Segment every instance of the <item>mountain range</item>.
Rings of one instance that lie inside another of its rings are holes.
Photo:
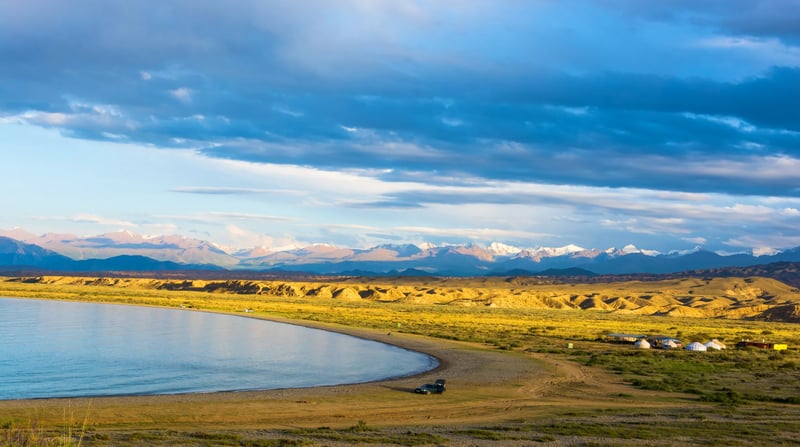
[[[749,253],[723,255],[699,248],[682,252],[661,253],[629,245],[619,249],[585,249],[579,246],[520,248],[496,242],[484,247],[476,244],[442,246],[426,245],[381,245],[366,249],[357,249],[321,244],[286,250],[275,251],[262,247],[239,251],[227,250],[210,242],[177,235],[150,237],[122,231],[87,237],[52,233],[37,235],[18,229],[0,231],[0,269],[8,270],[31,269],[74,272],[125,271],[216,270],[299,272],[313,274],[374,276],[385,275],[482,276],[489,275],[552,275],[567,274],[574,276],[637,274],[661,274],[730,267],[746,267],[777,262],[800,262],[800,247],[760,256]]]

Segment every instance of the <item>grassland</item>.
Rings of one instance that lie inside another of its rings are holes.
[[[443,370],[417,378],[333,388],[210,395],[6,402],[0,402],[0,422],[6,437],[28,431],[57,442],[64,429],[63,407],[84,408],[90,422],[80,439],[82,445],[678,445],[798,445],[800,429],[800,332],[790,310],[799,301],[796,289],[763,278],[732,278],[709,280],[678,280],[667,283],[627,283],[576,285],[542,285],[521,281],[449,279],[376,284],[355,280],[299,283],[223,281],[218,282],[109,278],[38,277],[0,279],[0,295],[158,306],[231,313],[294,321],[395,343],[432,353],[447,361]],[[695,353],[683,351],[637,351],[628,346],[601,342],[601,336],[610,332],[665,334],[689,341],[716,338],[731,345],[741,339],[766,339],[788,343],[791,349],[781,352],[753,350]],[[416,383],[445,373],[453,384],[447,394],[424,400],[408,392]],[[778,315],[790,322],[745,319]],[[13,445],[0,434],[0,446]]]

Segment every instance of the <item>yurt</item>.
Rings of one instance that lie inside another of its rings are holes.
[[[662,349],[673,349],[678,348],[678,347],[677,343],[672,340],[667,340],[662,343]]]
[[[723,347],[715,341],[713,340],[712,340],[708,342],[703,345],[708,349],[717,350],[719,350],[723,349]]]
[[[707,351],[707,347],[703,344],[699,342],[693,342],[688,345],[687,344],[686,350],[693,351]]]
[[[634,343],[634,347],[638,349],[650,349],[651,347],[650,343],[647,340],[643,339],[639,339],[641,340],[638,340]]]

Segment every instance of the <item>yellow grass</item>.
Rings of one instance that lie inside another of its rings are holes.
[[[695,279],[655,282],[560,285],[535,284],[521,279],[438,279],[365,282],[361,279],[310,281],[195,281],[117,278],[38,277],[34,278],[0,278],[0,296],[159,306],[298,321],[429,352],[450,361],[443,371],[454,390],[427,400],[410,393],[414,386],[437,377],[438,372],[381,383],[316,389],[204,395],[93,399],[83,445],[414,445],[532,445],[551,441],[561,445],[664,445],[681,444],[738,445],[791,442],[800,428],[800,406],[773,400],[786,395],[769,378],[782,381],[793,394],[800,377],[797,355],[800,336],[797,323],[740,319],[763,315],[792,316],[791,312],[763,314],[770,309],[788,308],[799,303],[797,290],[776,281],[760,278]],[[789,345],[787,354],[745,353],[717,358],[713,361],[757,365],[763,359],[764,371],[729,369],[722,389],[698,389],[714,401],[703,402],[696,395],[638,389],[629,385],[631,368],[646,367],[654,374],[647,379],[658,384],[660,367],[703,383],[712,362],[683,370],[695,358],[689,353],[647,353],[643,356],[595,340],[609,332],[664,334],[690,341],[717,338],[730,345],[743,338],[783,342]],[[63,410],[73,403],[69,400],[0,402],[0,424],[5,416],[18,425],[32,420],[56,436],[63,432]],[[749,380],[768,391],[745,401]],[[72,408],[90,408],[89,400],[76,399]],[[703,429],[690,428],[699,417],[709,422]],[[737,390],[725,390],[730,383],[739,384]],[[569,341],[576,349],[564,349]],[[609,375],[608,367],[620,369]]]
[[[255,314],[399,331],[478,342],[519,343],[532,334],[566,339],[591,340],[610,332],[661,334],[692,340],[716,338],[729,343],[745,339],[767,339],[794,344],[800,342],[796,324],[739,319],[778,306],[800,304],[800,292],[784,284],[764,278],[686,279],[670,281],[564,285],[518,285],[499,280],[473,279],[430,280],[424,284],[387,283],[252,281],[199,281],[111,278],[40,277],[26,280],[17,278],[0,279],[0,296],[11,296],[159,306],[236,313],[251,310]],[[617,303],[623,301],[631,304],[627,308],[609,309],[609,305],[589,307],[586,302]],[[369,298],[333,298],[347,289],[357,296],[363,294]]]

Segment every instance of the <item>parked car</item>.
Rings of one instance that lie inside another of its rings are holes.
[[[446,389],[446,383],[445,379],[437,379],[435,383],[431,384],[425,384],[419,387],[414,390],[415,393],[424,394],[439,394],[443,393]]]

